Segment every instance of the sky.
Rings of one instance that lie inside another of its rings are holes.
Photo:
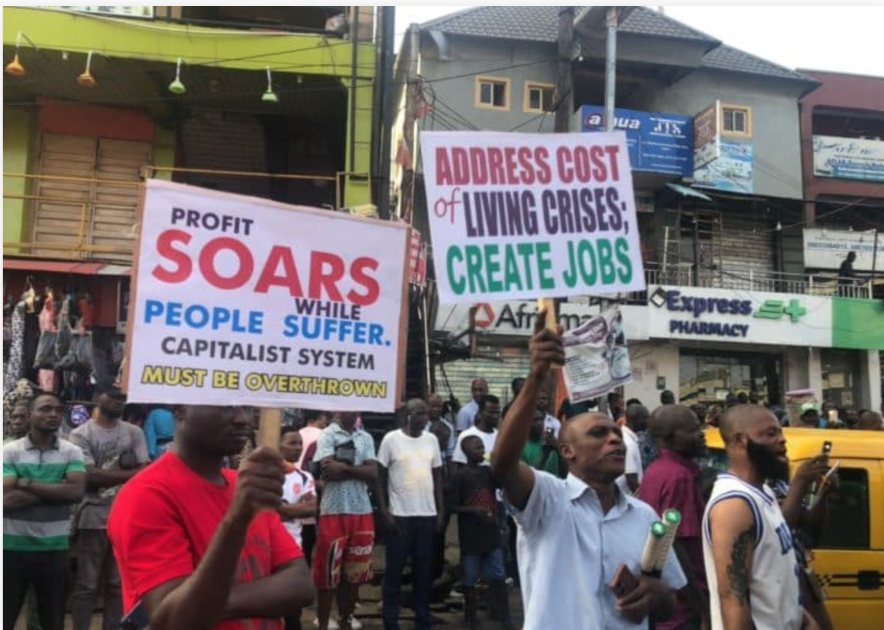
[[[884,22],[884,6],[665,6],[666,14],[729,45],[791,69],[824,70],[884,77],[884,40],[881,36],[881,26]],[[396,5],[396,33],[402,34],[413,21],[419,23],[463,9],[468,6],[412,6]]]

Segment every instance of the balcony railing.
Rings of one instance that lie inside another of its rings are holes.
[[[716,273],[711,270],[701,269],[697,281],[694,283],[694,268],[690,265],[672,265],[662,268],[655,263],[647,263],[645,271],[647,285],[664,285],[723,289],[745,291],[758,291],[830,297],[844,297],[860,299],[873,299],[873,281],[864,279],[847,278],[842,285],[837,276],[824,274],[799,274],[765,271],[753,269],[729,268],[726,273]],[[647,292],[635,292],[628,295],[628,301],[635,303],[647,303]]]

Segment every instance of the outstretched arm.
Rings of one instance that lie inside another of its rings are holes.
[[[541,311],[536,315],[535,332],[529,344],[531,363],[530,372],[522,389],[510,409],[500,430],[491,459],[492,470],[498,482],[505,492],[510,503],[519,510],[524,509],[533,490],[535,478],[533,470],[519,459],[527,441],[537,404],[537,396],[546,379],[552,364],[564,364],[564,351],[561,341],[561,326],[556,334],[544,327],[546,311]]]

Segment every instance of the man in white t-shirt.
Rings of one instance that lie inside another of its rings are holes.
[[[311,474],[296,468],[285,476],[283,488],[283,502],[278,510],[284,526],[296,542],[304,551],[307,562],[311,563],[312,540],[308,548],[303,543],[304,525],[315,528],[315,517],[318,507],[314,480]],[[302,455],[303,449],[303,442],[299,431],[293,427],[285,427],[282,431],[279,448],[280,453],[286,461],[296,466]],[[300,630],[300,614],[284,618],[285,630]],[[315,541],[315,529],[311,535]]]
[[[452,459],[455,464],[466,465],[467,459],[462,447],[463,440],[470,435],[478,436],[483,442],[485,448],[486,466],[489,461],[494,448],[497,435],[497,428],[500,418],[500,401],[495,395],[486,395],[480,404],[475,426],[464,431],[459,435]]]
[[[412,399],[406,405],[407,415],[404,428],[391,431],[384,436],[377,455],[381,485],[378,501],[380,515],[387,531],[386,564],[383,587],[383,618],[385,630],[398,630],[401,607],[401,576],[408,558],[412,557],[413,589],[413,602],[416,630],[431,630],[429,601],[434,533],[441,526],[444,513],[442,493],[442,462],[438,439],[435,435],[424,431],[428,422],[428,406],[422,399]]]
[[[617,479],[617,484],[625,494],[634,494],[638,489],[643,476],[643,468],[641,458],[641,451],[639,443],[638,433],[647,429],[649,412],[645,406],[633,404],[626,409],[625,422],[622,428],[623,441],[626,447],[625,473]]]
[[[471,388],[472,400],[461,408],[456,417],[456,430],[460,432],[464,431],[474,426],[479,410],[481,404],[488,392],[488,386],[487,381],[483,378],[475,378],[471,384]]]
[[[537,409],[545,414],[544,427],[544,432],[552,431],[555,437],[558,438],[561,430],[561,422],[555,417],[548,412],[549,406],[549,392],[545,389],[541,389],[538,394],[537,405]]]

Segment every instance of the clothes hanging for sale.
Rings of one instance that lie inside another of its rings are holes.
[[[38,384],[41,391],[57,394],[57,376],[55,370],[51,369],[38,369]]]
[[[57,326],[55,320],[55,303],[54,298],[51,292],[48,292],[39,316],[39,325],[41,332],[57,332]]]
[[[24,345],[25,323],[25,304],[23,300],[17,304],[13,310],[11,328],[11,337],[10,356],[5,375],[4,386],[4,394],[13,390],[22,375]]]
[[[39,308],[29,313],[26,308],[24,318],[24,328],[21,376],[32,381],[36,381],[36,370],[33,368],[36,357],[40,337],[39,314]]]

